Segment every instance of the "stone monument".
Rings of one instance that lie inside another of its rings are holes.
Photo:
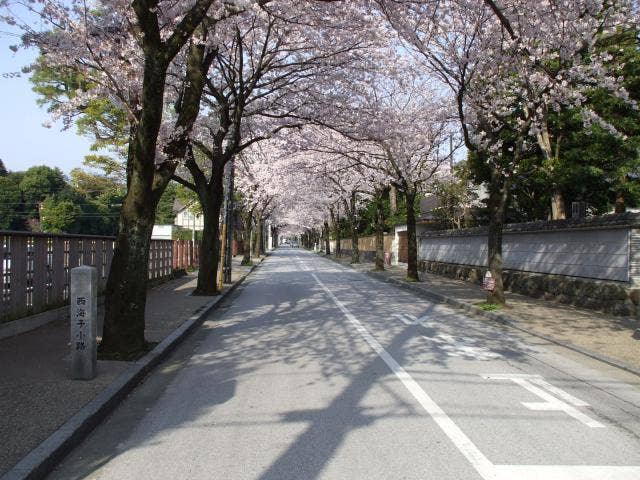
[[[71,269],[70,309],[71,357],[71,378],[79,380],[90,380],[96,377],[97,369],[97,273],[96,268],[89,266],[82,266]]]

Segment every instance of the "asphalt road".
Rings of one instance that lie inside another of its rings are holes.
[[[284,249],[271,256],[217,312],[123,403],[121,407],[60,465],[50,478],[145,479],[248,479],[271,480],[298,479],[384,479],[623,480],[640,479],[640,391],[637,380],[625,381],[590,360],[502,326],[475,319],[302,250]]]

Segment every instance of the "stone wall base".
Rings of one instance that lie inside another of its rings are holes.
[[[582,308],[602,311],[606,313],[618,316],[640,316],[640,290],[627,283],[595,280],[591,279],[508,270],[504,270],[503,275],[504,289],[514,293],[522,294],[535,298],[542,298]],[[487,269],[486,267],[463,265],[431,261],[419,261],[419,267],[421,271],[481,284]]]

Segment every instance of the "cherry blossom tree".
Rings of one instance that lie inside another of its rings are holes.
[[[385,178],[386,186],[392,184],[406,196],[407,211],[408,263],[407,278],[412,281],[418,280],[418,268],[415,206],[419,194],[429,189],[437,178],[448,173],[449,158],[454,153],[441,154],[443,147],[455,131],[450,104],[447,98],[442,96],[430,78],[417,75],[401,57],[399,62],[390,69],[371,75],[363,82],[352,82],[349,88],[328,99],[332,102],[341,101],[349,104],[351,108],[315,121],[325,127],[338,132],[340,136],[324,142],[317,142],[316,151],[346,156],[353,162],[371,171],[377,171]],[[380,184],[373,195],[380,198],[384,187]]]
[[[79,72],[86,81],[85,88],[59,110],[62,115],[71,116],[91,98],[105,97],[128,113],[129,137],[127,160],[127,193],[122,206],[116,248],[107,289],[105,330],[101,350],[110,356],[130,357],[145,349],[144,332],[144,312],[148,250],[156,203],[179,163],[184,159],[193,124],[198,112],[208,62],[216,51],[217,39],[222,38],[235,26],[227,20],[251,11],[260,12],[269,0],[196,0],[192,2],[167,2],[163,0],[99,1],[91,5],[79,0],[49,0],[27,4],[5,0],[0,3],[2,19],[25,30],[24,46],[35,46],[41,50],[45,65],[64,67]],[[44,31],[36,31],[15,12],[22,6],[41,18],[48,25]],[[301,3],[332,4],[331,0],[312,2],[274,2],[282,16]],[[183,86],[170,90],[166,88],[168,80]]]
[[[245,230],[244,235],[245,243],[244,247],[243,264],[247,265],[251,263],[251,249],[250,240],[252,236],[252,226],[255,222],[255,234],[254,253],[258,257],[261,253],[263,222],[274,206],[278,196],[281,192],[278,180],[286,179],[284,175],[279,175],[278,171],[282,166],[282,162],[272,157],[277,155],[276,149],[267,142],[263,144],[257,144],[245,150],[237,156],[237,189],[241,196],[241,205],[243,213],[243,221]]]
[[[215,274],[218,261],[218,219],[222,196],[222,177],[225,164],[245,149],[286,129],[301,126],[298,111],[309,108],[310,92],[319,90],[339,77],[346,78],[368,58],[369,45],[375,40],[364,35],[352,36],[354,29],[366,20],[357,21],[362,10],[350,4],[315,5],[311,7],[305,1],[295,4],[276,2],[251,15],[236,16],[226,37],[217,36],[215,59],[208,74],[203,102],[204,106],[192,139],[192,144],[207,161],[201,162],[196,161],[197,156],[188,155],[185,165],[192,179],[180,174],[173,179],[197,192],[203,206],[204,220],[203,244],[197,291],[202,294],[216,294]],[[260,236],[264,213],[263,209],[257,209],[257,231]],[[335,20],[327,21],[330,15],[342,20],[344,14],[352,20],[349,24]],[[259,249],[263,242],[256,242]]]
[[[101,350],[104,354],[128,358],[145,349],[144,330],[144,313],[149,245],[156,205],[178,162],[184,155],[190,130],[197,115],[209,55],[204,44],[207,33],[200,26],[206,16],[211,26],[243,11],[249,3],[198,1],[191,4],[141,0],[130,3],[100,2],[91,6],[79,1],[65,2],[51,1],[27,4],[51,29],[38,32],[15,16],[16,3],[3,2],[4,20],[18,24],[25,32],[23,44],[40,48],[43,62],[47,65],[78,71],[87,82],[86,87],[60,109],[59,114],[70,116],[89,99],[104,96],[128,113],[129,139],[127,158],[127,191],[121,210],[118,235],[106,293],[105,326]],[[180,81],[184,86],[183,95],[174,102],[176,114],[166,123],[163,109],[168,100],[165,88],[169,69],[181,70]],[[183,68],[176,66],[174,62],[178,56],[184,57]]]
[[[381,0],[376,2],[400,36],[419,56],[426,71],[439,77],[456,99],[458,114],[467,148],[481,161],[488,165],[490,173],[489,267],[496,280],[496,290],[489,295],[489,301],[504,303],[502,283],[502,229],[511,176],[519,170],[519,159],[535,145],[543,152],[546,170],[552,175],[559,158],[560,138],[553,139],[549,127],[549,113],[567,107],[582,108],[588,90],[596,86],[608,88],[623,99],[627,97],[618,79],[607,67],[607,57],[596,50],[598,39],[617,30],[631,27],[638,19],[633,3],[625,0],[608,2],[576,1],[546,1],[516,0],[475,2],[466,0],[397,2]],[[564,208],[559,192],[555,192],[553,206],[555,218],[564,217]],[[600,121],[592,112],[584,111],[584,119]]]
[[[315,182],[323,191],[328,213],[323,219],[324,235],[328,242],[324,252],[328,254],[329,221],[333,222],[335,232],[339,231],[336,224],[336,215],[341,209],[349,220],[352,247],[351,252],[351,263],[359,263],[360,257],[358,246],[359,235],[357,213],[363,205],[364,200],[381,196],[390,180],[381,169],[373,169],[364,164],[363,158],[378,154],[379,150],[372,144],[354,141],[334,130],[323,127],[305,128],[300,137],[299,148],[303,151],[306,158],[306,168],[309,175],[315,178]],[[383,251],[375,261],[379,268],[383,268]],[[336,236],[336,254],[341,239]],[[380,248],[381,252],[383,248],[381,239]]]

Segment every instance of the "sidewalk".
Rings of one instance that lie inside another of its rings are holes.
[[[39,445],[89,402],[94,399],[131,366],[134,362],[98,361],[98,377],[90,381],[74,381],[69,379],[68,371],[69,353],[69,321],[52,322],[29,332],[0,341],[0,456],[0,477],[29,452]],[[207,306],[216,297],[190,296],[196,285],[197,275],[193,273],[162,284],[150,290],[147,297],[146,312],[146,339],[151,342],[160,342],[193,315]],[[233,258],[233,283],[225,286],[223,293],[251,272],[251,267],[240,266],[241,256]]]
[[[452,304],[489,318],[507,323],[515,327],[628,370],[640,375],[640,339],[633,338],[634,330],[640,326],[639,322],[633,318],[612,316],[598,311],[588,310],[507,292],[507,307],[495,312],[484,312],[476,306],[486,301],[486,294],[481,286],[467,282],[427,273],[420,273],[421,282],[405,282],[406,266],[385,266],[385,272],[372,272],[374,263],[365,263],[350,265],[350,257],[342,257],[337,260],[333,254],[327,257],[358,270],[427,294],[431,293]]]

